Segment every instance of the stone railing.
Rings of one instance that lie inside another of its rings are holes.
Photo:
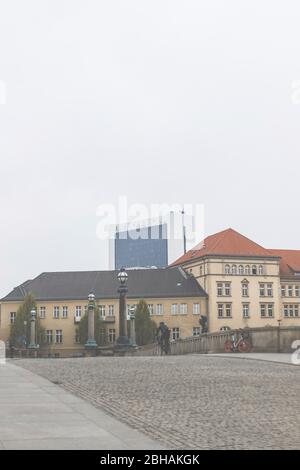
[[[242,330],[233,330],[204,334],[196,337],[192,337],[181,339],[171,342],[171,355],[178,355],[200,353],[204,354],[209,353],[220,353],[224,352],[224,346],[226,341],[231,339],[231,336],[235,333],[239,334],[243,331],[247,335],[252,347],[252,352],[283,352],[288,353],[293,352],[292,343],[296,340],[300,340],[300,327],[294,327],[275,327],[253,328],[249,328]],[[160,355],[160,349],[157,344],[153,344],[141,347],[136,355],[143,356],[149,356]]]
[[[252,352],[282,352],[289,353],[293,352],[292,345],[293,341],[300,340],[300,327],[291,327],[275,327],[249,328],[242,330],[231,330],[205,334],[195,337],[191,337],[177,340],[170,343],[171,351],[171,355],[196,354],[219,353],[224,353],[224,346],[226,341],[231,339],[231,336],[235,333],[239,334],[243,331],[247,335],[252,347]],[[50,348],[45,346],[36,351],[32,351],[25,349],[13,349],[7,351],[7,357],[21,358],[28,357],[53,358],[76,357],[83,357],[88,355],[83,346],[71,348]],[[155,343],[138,348],[133,352],[134,356],[157,356],[161,354],[159,344]],[[92,355],[104,356],[113,354],[111,346],[99,347]]]

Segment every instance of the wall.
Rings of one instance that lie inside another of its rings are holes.
[[[208,257],[210,258],[200,259],[185,264],[184,269],[194,275],[199,283],[209,295],[209,331],[219,331],[223,327],[228,327],[232,329],[249,327],[250,328],[269,326],[277,326],[277,322],[280,318],[283,326],[300,326],[300,313],[299,317],[289,318],[284,317],[283,312],[283,303],[298,303],[300,312],[300,297],[295,296],[281,299],[281,283],[286,284],[299,285],[299,281],[281,282],[279,261],[271,258],[269,259],[251,258],[243,257],[239,258],[219,257]],[[240,266],[239,265],[247,266],[260,265],[264,267],[264,275],[229,274],[225,274],[225,264]],[[232,303],[232,318],[218,318],[218,303]],[[266,317],[262,318],[260,314],[260,303],[272,303],[274,306],[274,317],[270,318]],[[227,282],[231,284],[231,296],[217,296],[217,282]],[[273,297],[261,297],[259,289],[260,283],[272,283],[273,287]],[[242,281],[247,279],[249,288],[249,297],[242,297]],[[250,309],[250,314],[248,319],[243,319],[242,303],[249,303]]]
[[[160,321],[164,321],[171,329],[174,327],[180,328],[180,337],[188,337],[192,336],[193,327],[199,327],[199,319],[201,314],[206,315],[206,297],[181,297],[179,298],[153,298],[145,299],[146,303],[154,305],[154,313],[157,304],[163,304],[163,314],[159,315],[153,314],[152,318],[158,325]],[[75,331],[77,327],[74,321],[76,306],[82,306],[82,317],[84,314],[84,309],[88,301],[82,301],[65,301],[37,302],[38,315],[41,306],[46,307],[46,317],[40,321],[41,325],[44,329],[53,331],[53,343],[50,348],[54,352],[63,348],[81,348],[75,341]],[[97,300],[97,304],[106,305],[106,312],[105,323],[107,329],[115,329],[116,337],[118,337],[119,323],[119,307],[117,299],[103,299]],[[21,303],[2,303],[1,307],[0,340],[7,341],[10,334],[10,312],[17,312]],[[187,303],[188,307],[188,314],[171,315],[171,307],[172,303]],[[55,330],[62,330],[63,334],[63,344],[55,344]],[[60,318],[56,319],[53,316],[54,306],[60,306]],[[193,314],[193,305],[195,302],[200,304],[200,314],[196,314]],[[68,306],[68,318],[62,318],[62,310],[63,306]],[[135,299],[127,298],[127,305],[133,305],[138,303],[140,299]],[[114,317],[108,316],[108,305],[114,305]]]

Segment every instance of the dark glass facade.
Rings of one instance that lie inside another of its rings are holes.
[[[115,244],[115,269],[119,269],[122,267],[128,268],[139,267],[150,267],[154,266],[158,268],[165,268],[168,264],[168,249],[167,228],[166,224],[140,228],[135,230],[119,232],[116,233]]]

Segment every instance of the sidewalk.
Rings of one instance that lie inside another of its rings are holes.
[[[65,391],[60,387],[22,368],[8,362],[4,365],[0,364],[0,414],[1,418],[0,435],[0,449],[72,449],[97,449],[104,449],[108,450],[119,449],[160,449],[160,445],[141,433],[120,422],[84,401]]]
[[[286,364],[294,365],[291,360],[291,354],[281,353],[219,353],[215,354],[207,354],[207,356],[231,358],[248,359],[271,362]]]

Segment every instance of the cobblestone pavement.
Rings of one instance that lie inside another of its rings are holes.
[[[84,399],[161,443],[166,448],[183,449],[298,449],[300,444],[300,367],[259,361],[209,357],[201,355],[186,355],[188,356],[148,357],[55,359],[17,360],[15,364],[29,369],[45,377]]]

